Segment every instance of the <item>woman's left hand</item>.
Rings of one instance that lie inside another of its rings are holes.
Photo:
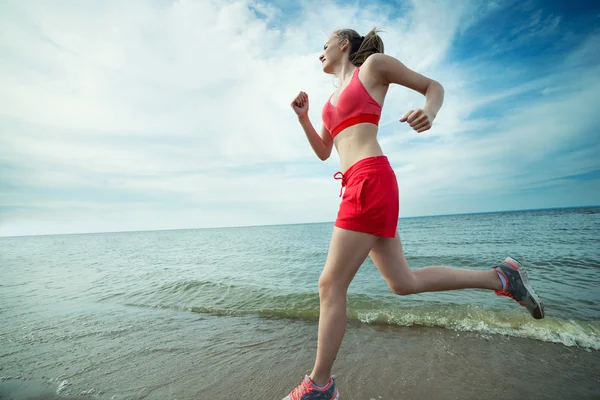
[[[408,122],[413,129],[419,133],[423,132],[431,128],[434,117],[431,112],[421,109],[417,109],[415,110],[411,110],[404,115],[400,120],[400,122]]]

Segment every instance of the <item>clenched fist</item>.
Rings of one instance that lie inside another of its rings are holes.
[[[309,106],[309,102],[308,95],[304,92],[301,91],[296,98],[292,101],[291,106],[296,114],[300,117],[305,116],[308,112]]]
[[[408,122],[411,127],[416,131],[420,133],[430,129],[431,128],[434,117],[431,113],[422,109],[418,109],[414,110],[411,110],[403,116],[400,120],[400,122]]]

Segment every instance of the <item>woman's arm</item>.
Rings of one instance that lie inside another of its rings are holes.
[[[325,126],[322,126],[320,136],[315,130],[308,116],[309,104],[308,95],[304,92],[300,92],[294,100],[292,101],[291,106],[298,117],[300,123],[303,128],[308,140],[316,155],[323,161],[329,158],[331,154],[333,143],[331,136]]]
[[[323,161],[327,160],[331,154],[333,145],[333,141],[327,129],[323,126],[322,126],[320,135],[317,133],[307,115],[299,116],[298,119],[303,128],[308,140],[316,155]]]
[[[408,121],[414,129],[420,132],[428,129],[442,106],[444,98],[444,88],[439,82],[422,75],[410,69],[397,59],[388,55],[377,53],[368,57],[365,64],[369,64],[369,70],[373,72],[377,80],[382,84],[388,84],[393,83],[401,85],[416,91],[422,94],[426,97],[426,102],[423,109],[413,110],[409,111],[400,121],[403,122]],[[428,119],[429,127],[423,129],[427,124],[425,120]]]

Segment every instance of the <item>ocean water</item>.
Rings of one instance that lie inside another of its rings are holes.
[[[253,318],[265,321],[314,322],[318,320],[319,304],[317,282],[327,254],[332,223],[299,225],[0,238],[0,338],[2,342],[0,374],[8,375],[37,365],[37,374],[46,379],[45,370],[72,363],[69,351],[99,357],[140,347],[160,352],[178,348],[174,338],[169,346],[143,346],[145,332],[160,330],[165,338],[183,330],[181,315],[233,322]],[[433,327],[455,332],[473,332],[483,335],[497,334],[592,351],[600,350],[600,207],[412,218],[401,218],[399,229],[409,264],[414,269],[429,265],[443,265],[484,270],[511,255],[526,265],[531,283],[545,303],[546,319],[539,321],[532,319],[526,310],[508,298],[496,296],[491,291],[467,290],[400,296],[393,295],[371,260],[365,261],[348,291],[348,318],[352,323],[376,326]],[[119,345],[112,340],[127,336],[134,329],[138,338]],[[67,389],[63,374],[54,378],[63,392]],[[57,350],[64,360],[56,362]],[[84,347],[73,348],[75,341]]]

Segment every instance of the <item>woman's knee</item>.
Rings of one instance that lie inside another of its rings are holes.
[[[321,300],[325,300],[341,296],[345,296],[347,291],[347,287],[344,287],[339,281],[328,276],[324,276],[322,275],[319,279],[318,283],[319,293]]]
[[[393,293],[401,296],[414,294],[419,293],[418,283],[415,277],[411,275],[411,277],[407,279],[403,279],[402,281],[394,282],[389,282],[389,286]]]

